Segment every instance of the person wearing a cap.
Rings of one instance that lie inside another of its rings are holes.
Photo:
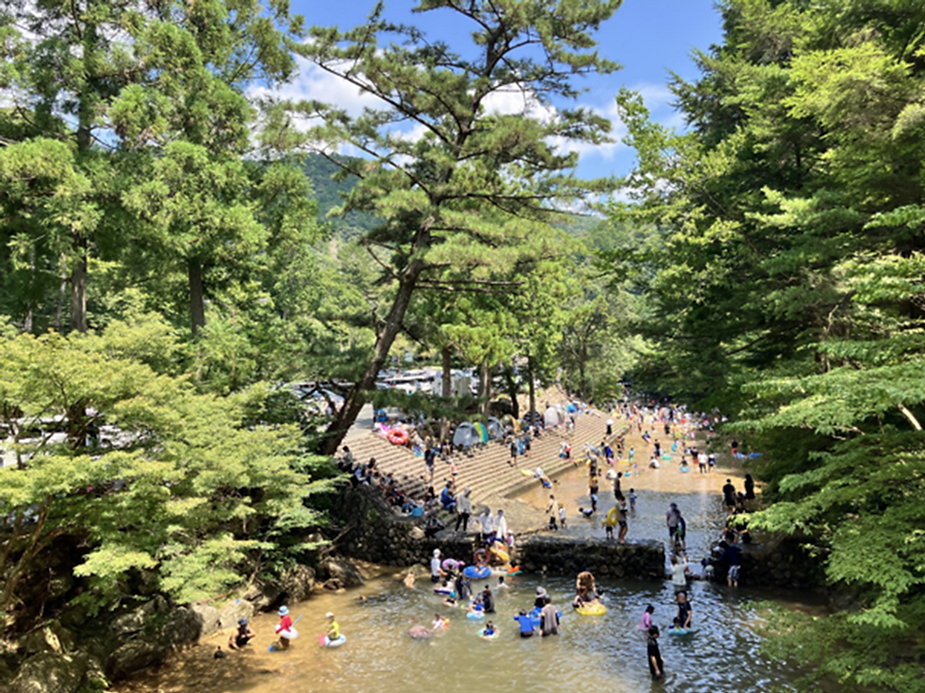
[[[256,636],[249,626],[249,621],[245,618],[238,619],[238,628],[236,632],[232,633],[229,637],[228,645],[231,650],[239,650],[243,647],[248,644],[249,640]]]
[[[431,563],[431,580],[434,584],[440,582],[445,573],[441,566],[441,553],[439,549],[434,549],[433,556]]]
[[[467,487],[458,499],[457,506],[457,518],[454,531],[458,532],[461,524],[462,524],[464,534],[468,527],[468,522],[472,512],[471,497],[470,499],[471,490]]]
[[[329,641],[333,641],[340,638],[340,632],[339,625],[335,619],[335,615],[331,612],[326,613],[326,618],[328,622],[328,629],[326,635]]]
[[[279,636],[279,648],[284,650],[289,648],[289,638],[281,634],[285,633],[288,634],[292,626],[292,620],[289,614],[289,610],[286,606],[282,606],[279,610],[278,613],[280,617],[280,624],[276,627],[275,631]]]

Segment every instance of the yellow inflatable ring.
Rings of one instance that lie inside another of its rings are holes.
[[[505,563],[509,562],[509,556],[507,552],[502,549],[492,546],[490,549],[491,553]]]
[[[605,614],[607,610],[603,604],[599,603],[593,603],[589,604],[583,605],[576,609],[578,614],[596,616]]]
[[[618,510],[616,506],[612,507],[606,517],[605,523],[609,526],[613,527],[618,524]]]

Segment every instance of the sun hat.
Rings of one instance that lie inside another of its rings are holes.
[[[242,618],[238,620],[238,625],[241,626],[245,626],[249,624],[248,618],[247,620],[246,618]]]
[[[289,611],[287,607],[283,606],[279,609],[278,613],[281,617],[282,616],[288,615]]]
[[[335,617],[334,613],[330,612],[327,612],[325,616],[325,618],[329,619],[333,619]]]
[[[440,549],[434,549],[433,556],[435,557],[439,557],[441,554]]]

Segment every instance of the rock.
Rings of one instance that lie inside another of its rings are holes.
[[[57,654],[64,654],[64,649],[57,634],[49,626],[45,626],[28,633],[19,639],[18,646],[19,652],[26,655],[49,652]]]
[[[198,616],[200,622],[201,632],[200,637],[206,637],[220,630],[220,612],[215,608],[208,605],[195,604],[190,606],[189,609]]]
[[[175,649],[196,643],[203,634],[203,623],[200,614],[191,608],[181,607],[172,612],[166,625],[161,629],[159,638],[162,644],[171,649]]]
[[[312,568],[302,565],[298,565],[284,573],[278,582],[282,593],[284,593],[286,600],[290,602],[297,602],[305,600],[310,595],[315,583],[315,572]]]
[[[423,530],[417,526],[413,526],[410,530],[408,534],[409,539],[413,541],[420,541],[426,539],[425,534]]]
[[[322,584],[323,588],[328,590],[335,591],[343,589],[343,584],[337,579],[332,578],[332,579],[327,580]]]
[[[339,581],[342,587],[353,587],[363,584],[364,580],[362,575],[353,563],[346,559],[329,557],[325,559],[321,565],[322,571],[331,579]]]
[[[168,646],[154,640],[133,640],[122,645],[113,652],[108,661],[108,670],[113,679],[121,678],[142,670],[154,664],[162,662],[170,651]]]
[[[11,685],[11,693],[73,693],[77,691],[83,680],[86,668],[85,659],[78,656],[58,654],[51,652],[45,652],[36,655],[26,660],[21,667],[18,675]]]
[[[124,636],[139,632],[143,629],[151,616],[156,613],[166,612],[169,606],[166,600],[162,596],[158,596],[135,610],[117,617],[110,625],[110,630],[116,636]]]
[[[236,627],[239,619],[244,618],[251,619],[254,613],[254,604],[243,599],[239,599],[226,605],[220,612],[219,621],[220,628]]]

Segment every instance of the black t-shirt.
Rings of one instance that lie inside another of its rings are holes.
[[[723,492],[725,501],[730,505],[734,504],[735,498],[735,487],[731,484],[727,484],[723,486]]]
[[[649,665],[650,673],[654,676],[660,673],[664,665],[664,663],[661,657],[657,639],[650,637],[647,640],[647,660]],[[652,661],[653,656],[659,665],[659,669],[657,671]]]
[[[436,454],[433,448],[428,448],[425,453],[424,456],[425,463],[429,466],[433,466],[435,461]]]
[[[692,611],[691,603],[686,601],[682,603],[678,603],[678,617],[681,623],[681,627],[688,627],[687,620]]]

